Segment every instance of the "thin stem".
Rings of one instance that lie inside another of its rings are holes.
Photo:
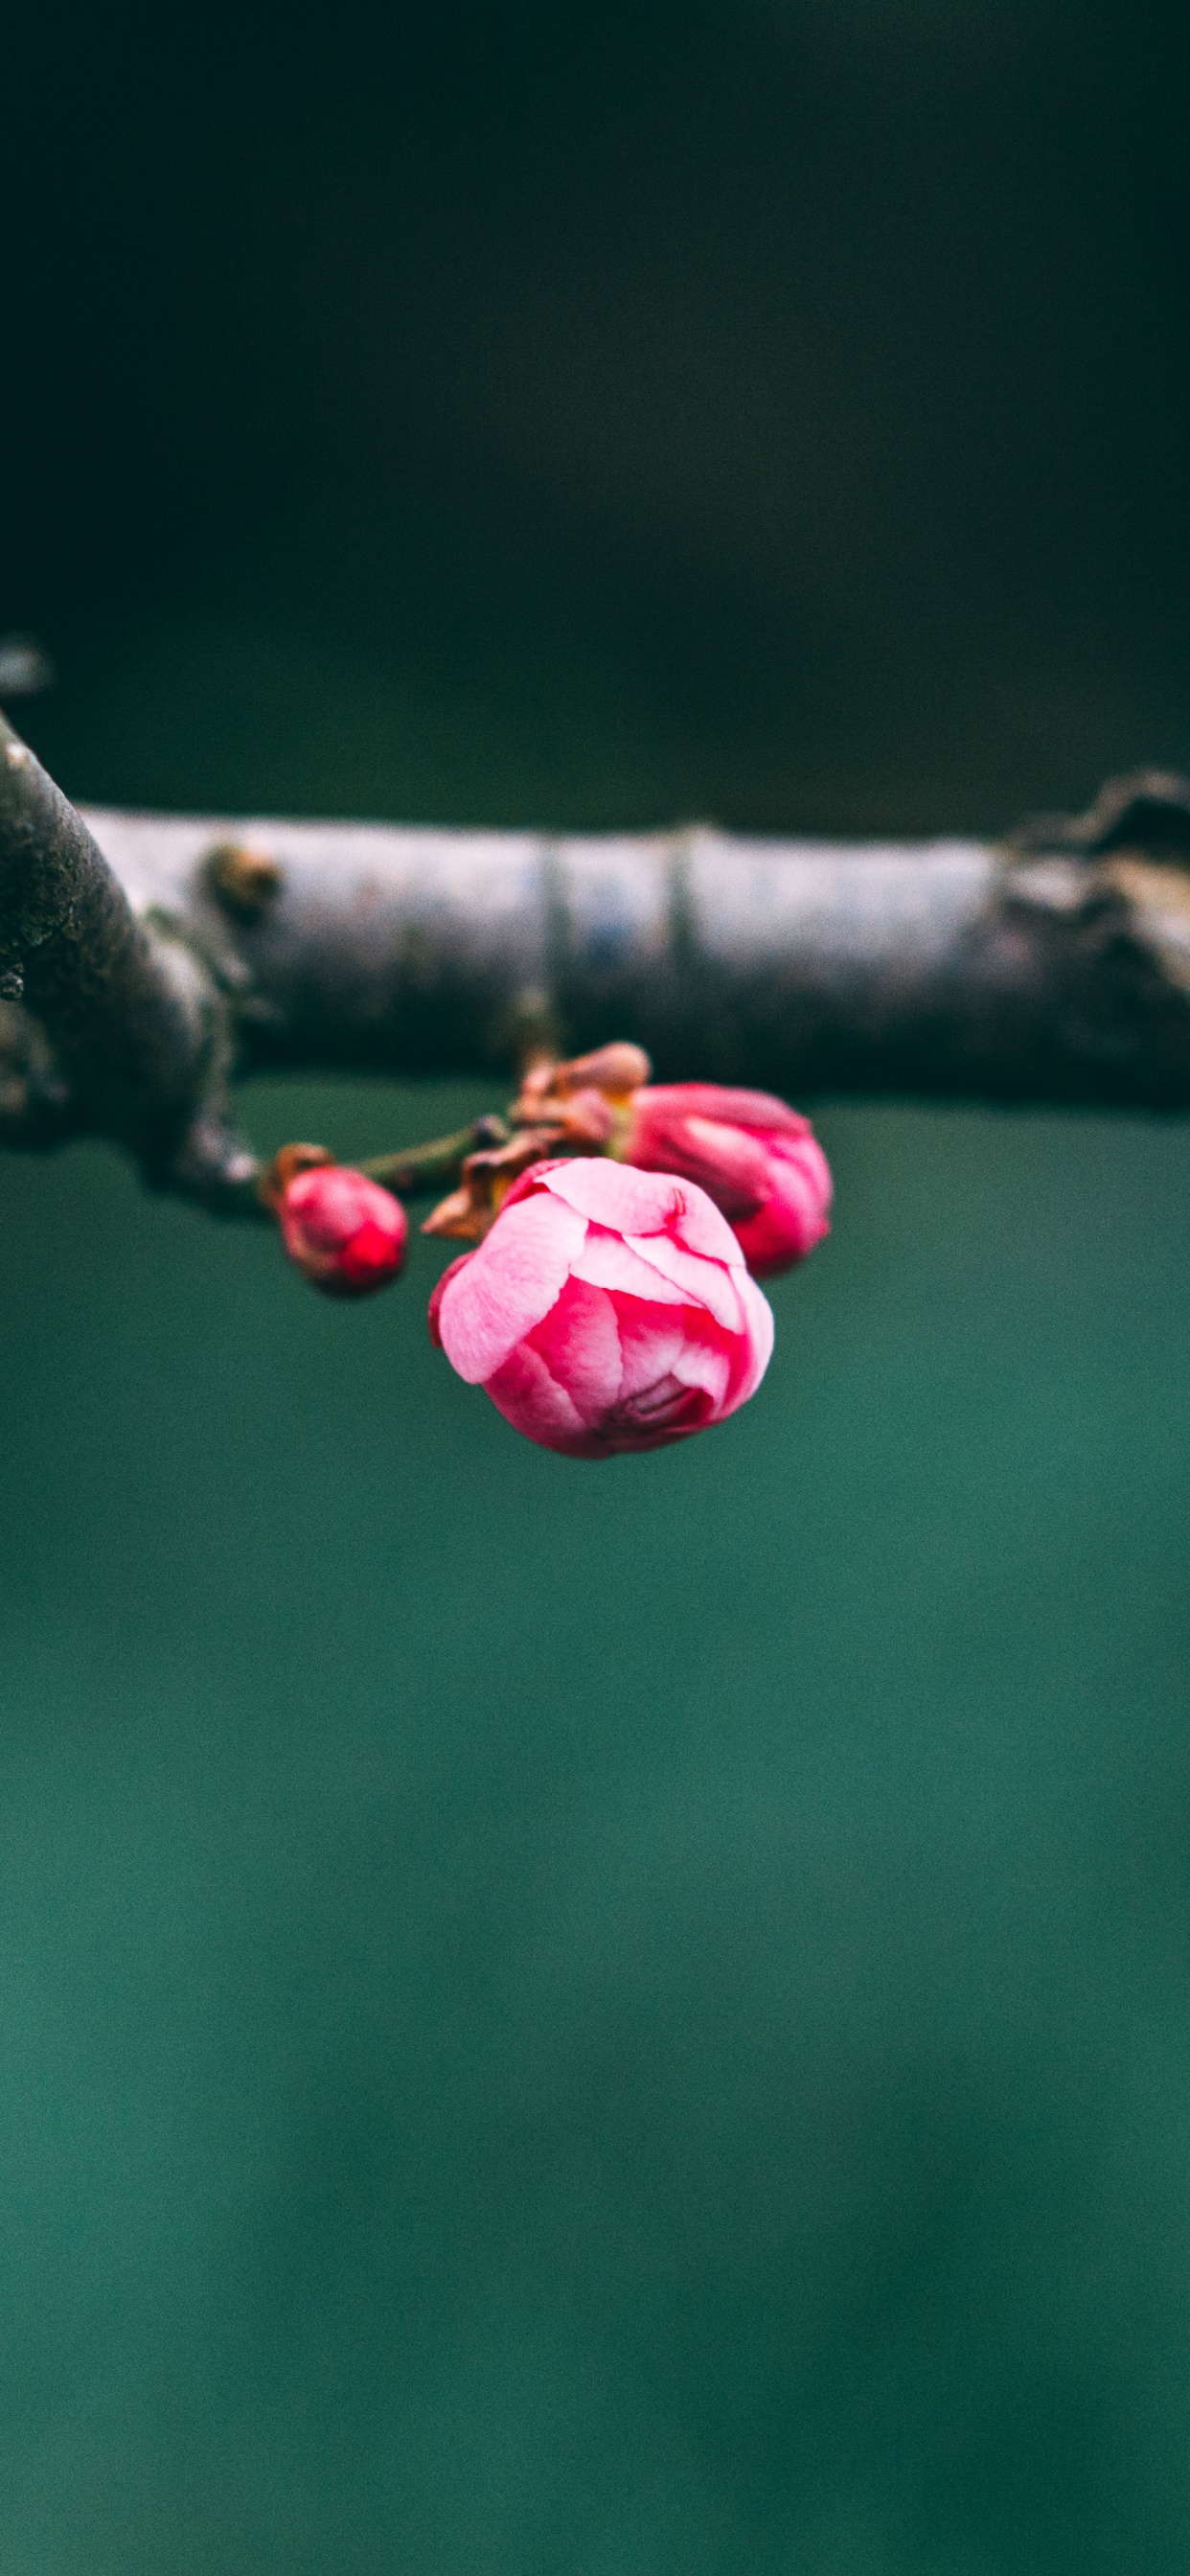
[[[508,1143],[511,1132],[503,1118],[493,1114],[479,1117],[458,1132],[399,1152],[366,1160],[358,1168],[401,1199],[440,1193],[459,1182],[464,1160],[473,1153]]]

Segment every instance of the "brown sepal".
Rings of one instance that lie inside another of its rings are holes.
[[[645,1051],[630,1042],[616,1041],[577,1059],[559,1063],[537,1062],[524,1076],[520,1095],[511,1112],[514,1122],[535,1123],[545,1117],[567,1121],[566,1103],[575,1103],[570,1116],[584,1117],[575,1096],[599,1095],[614,1108],[625,1108],[633,1093],[649,1080],[653,1068]],[[587,1109],[588,1124],[576,1126],[576,1135],[594,1138]]]
[[[533,1164],[554,1154],[566,1140],[564,1130],[557,1125],[525,1128],[507,1144],[470,1155],[463,1161],[461,1186],[437,1205],[420,1229],[425,1234],[474,1243],[481,1241],[491,1226],[511,1185]]]
[[[257,1194],[262,1202],[274,1215],[278,1213],[286,1189],[303,1171],[331,1164],[335,1159],[328,1149],[318,1145],[298,1142],[282,1146],[257,1181]]]

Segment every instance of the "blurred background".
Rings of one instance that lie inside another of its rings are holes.
[[[1034,800],[1082,802],[1103,771],[1145,757],[1187,761],[1185,432],[1188,384],[1185,117],[1190,36],[1184,10],[1062,0],[605,0],[598,8],[490,0],[266,17],[216,4],[195,12],[30,12],[8,44],[4,623],[43,635],[62,678],[38,731],[71,788],[94,797],[610,824],[695,813],[769,828],[1000,825]]]
[[[5,1278],[0,1356],[0,2556],[6,2576],[1108,2576],[1183,2576],[1190,2559],[1190,1761],[1186,1731],[1189,1139],[1180,1124],[824,1105],[819,1123],[839,1180],[833,1239],[776,1293],[778,1352],[762,1397],[712,1440],[588,1471],[528,1449],[427,1347],[428,1245],[394,1294],[357,1314],[323,1306],[261,1241],[149,1200],[103,1148],[0,1166]],[[747,0],[566,9],[474,3],[413,12],[32,14],[6,31],[3,629],[40,639],[58,686],[12,711],[72,795],[135,804],[567,825],[710,819],[766,830],[993,829],[1145,759],[1190,766],[1186,13],[1087,0]],[[491,1103],[465,1086],[254,1085],[244,1110],[262,1147],[310,1133],[352,1156],[436,1131]]]

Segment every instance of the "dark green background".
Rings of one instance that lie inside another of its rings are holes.
[[[778,1352],[761,1397],[719,1435],[649,1459],[580,1469],[522,1445],[427,1345],[428,1248],[393,1295],[355,1312],[320,1304],[261,1240],[149,1200],[103,1149],[0,1166],[5,1243],[0,1510],[0,2565],[5,2576],[1184,2576],[1190,2553],[1190,1752],[1185,1721],[1190,1140],[1179,1125],[824,1106],[838,1226],[804,1274],[777,1285]],[[472,5],[420,16],[55,15],[7,35],[3,625],[37,630],[61,671],[26,727],[72,793],[131,801],[598,824],[706,813],[757,826],[993,826],[1145,757],[1189,763],[1185,13],[905,0],[501,10]],[[245,1105],[262,1144],[309,1132],[361,1154],[473,1113],[470,1089],[258,1087]]]

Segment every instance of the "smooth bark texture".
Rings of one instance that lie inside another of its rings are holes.
[[[661,1078],[708,1078],[764,1086],[804,1103],[828,1093],[896,1094],[1173,1109],[1190,1105],[1190,787],[1153,773],[1109,786],[1084,818],[1044,822],[998,845],[970,840],[860,845],[736,840],[702,826],[667,834],[591,837],[89,812],[79,817],[10,734],[0,806],[0,963],[24,977],[23,1004],[3,1004],[0,1115],[8,1142],[41,1145],[67,1133],[105,1132],[128,1142],[153,1180],[232,1207],[250,1201],[255,1166],[226,1128],[222,1102],[227,1070],[341,1066],[424,1074],[468,1070],[506,1077],[531,1043],[572,1053],[620,1036],[645,1045]]]
[[[136,906],[162,906],[218,957],[231,982],[245,1057],[253,1063],[369,1065],[416,1073],[510,1068],[519,1038],[543,1025],[567,1054],[624,1035],[648,1047],[659,1078],[710,1078],[765,1085],[801,1099],[828,1092],[893,1092],[1180,1106],[1190,1101],[1190,817],[1174,781],[1104,799],[1084,828],[1058,824],[1001,847],[967,840],[875,845],[735,840],[707,829],[630,837],[575,838],[297,823],[187,821],[96,812],[88,820]],[[248,916],[216,897],[202,862],[214,843],[269,855],[279,874]]]

